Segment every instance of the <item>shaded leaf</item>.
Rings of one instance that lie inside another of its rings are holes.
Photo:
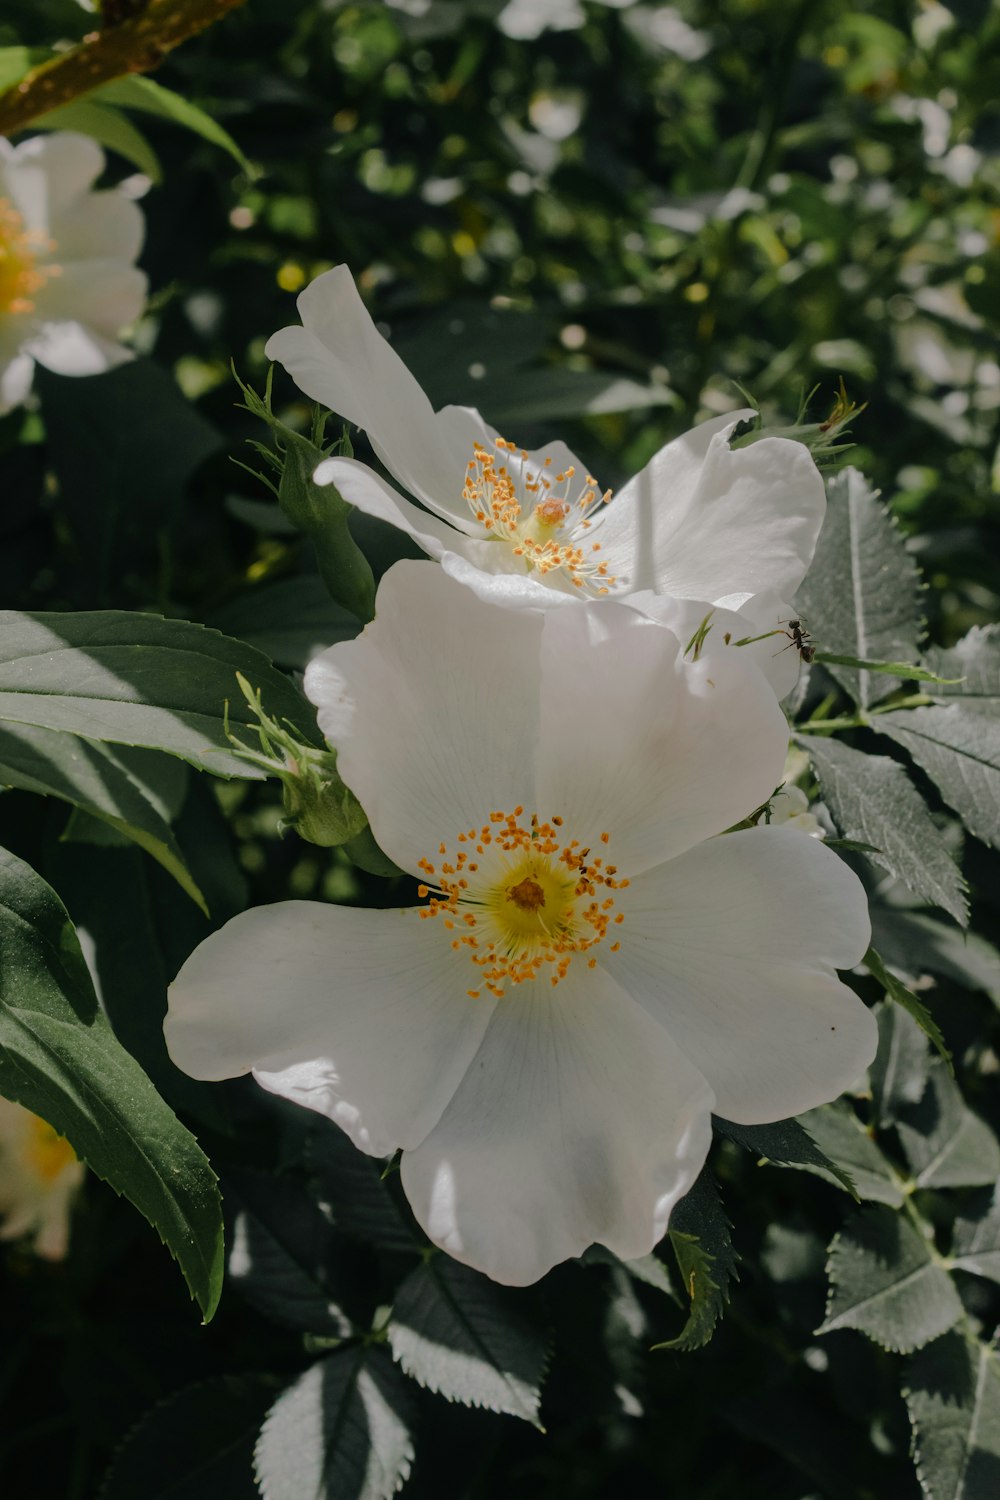
[[[362,626],[355,617],[332,601],[320,579],[313,574],[247,590],[212,615],[206,623],[226,634],[243,640],[282,666],[303,669],[314,655],[332,645],[356,637]]]
[[[924,1092],[928,1078],[930,1059],[925,1035],[912,1018],[900,1007],[890,1002],[883,1002],[877,1007],[876,1016],[879,1032],[878,1052],[869,1070],[878,1126],[892,1124],[901,1108],[918,1103]]]
[[[703,1346],[709,1342],[729,1300],[731,1282],[738,1277],[738,1257],[732,1246],[728,1221],[712,1177],[706,1168],[701,1173],[694,1186],[673,1210],[668,1235],[680,1271],[683,1288],[690,1301],[688,1319],[682,1331],[673,1339],[656,1344],[653,1348],[689,1351]]]
[[[918,1476],[928,1500],[993,1500],[1000,1491],[1000,1363],[995,1350],[957,1328],[915,1356],[907,1365],[903,1391],[911,1419]]]
[[[942,1033],[927,1008],[897,976],[888,969],[874,948],[870,947],[862,960],[874,979],[882,986],[888,998],[907,1012],[933,1044],[950,1069],[952,1057],[945,1044]]]
[[[91,138],[107,149],[115,151],[156,183],[162,182],[162,169],[158,156],[146,138],[120,110],[91,97],[77,99],[32,120],[32,129],[79,132]]]
[[[882,755],[872,756],[853,749],[835,739],[810,735],[801,737],[820,783],[823,798],[837,827],[846,838],[872,844],[871,860],[900,880],[919,899],[942,907],[964,926],[968,920],[964,878],[944,845],[926,804],[902,765]]]
[[[801,1122],[795,1118],[762,1125],[738,1125],[716,1116],[713,1121],[717,1131],[762,1159],[784,1166],[809,1168],[836,1181],[854,1196],[857,1196],[850,1174],[827,1156]]]
[[[920,1102],[901,1111],[897,1119],[897,1128],[904,1153],[917,1186],[925,1188],[979,1186],[993,1183],[1000,1173],[1000,1145],[989,1126],[966,1106],[958,1086],[943,1065],[935,1059],[930,1068],[928,1082]]]
[[[403,1379],[384,1350],[363,1347],[340,1350],[312,1365],[288,1387],[271,1408],[265,1420],[255,1449],[255,1470],[259,1489],[265,1500],[389,1500],[407,1478],[414,1455],[409,1428],[409,1397]]]
[[[853,1183],[858,1198],[899,1208],[904,1200],[899,1180],[890,1163],[865,1128],[849,1104],[839,1101],[818,1107],[800,1117],[800,1122],[824,1153]],[[804,1168],[844,1186],[829,1169],[803,1164]]]
[[[955,1267],[996,1282],[1000,1282],[1000,1186],[974,1195],[967,1200],[953,1227],[951,1261]]]
[[[939,1337],[962,1316],[962,1305],[948,1272],[933,1258],[931,1247],[907,1219],[887,1207],[879,1206],[860,1211],[832,1241],[827,1267],[829,1287],[825,1321],[816,1332],[825,1333],[844,1328],[858,1329],[874,1342],[894,1352],[908,1353]]]
[[[959,680],[942,682],[931,691],[931,696],[978,700],[985,706],[1000,707],[1000,625],[976,626],[950,649],[932,648],[926,654],[927,665],[942,678]]]
[[[331,1122],[316,1122],[310,1137],[309,1162],[316,1179],[322,1203],[330,1209],[335,1223],[344,1233],[387,1251],[419,1253],[426,1242],[406,1209],[398,1203],[382,1173],[382,1164],[356,1148],[343,1131]]]
[[[450,1400],[516,1416],[541,1429],[539,1418],[540,1388],[546,1365],[546,1342],[519,1313],[509,1292],[482,1275],[436,1253],[410,1274],[396,1294],[387,1337],[394,1356],[407,1375]]]
[[[145,76],[135,74],[128,77],[114,80],[95,91],[91,97],[103,103],[136,110],[166,119],[186,129],[226,151],[248,176],[254,175],[251,165],[230,133],[203,110],[189,100]]]
[[[905,748],[936,786],[944,801],[960,815],[969,830],[987,844],[1000,845],[1000,721],[984,701],[955,702],[881,714],[872,718],[871,727]]]
[[[43,1117],[66,1138],[92,1170],[133,1203],[155,1227],[178,1262],[207,1319],[216,1309],[222,1281],[222,1217],[215,1176],[198,1144],[156,1092],[141,1068],[117,1040],[100,1008],[72,923],[57,896],[36,873],[5,851],[0,851],[0,942],[5,960],[0,969],[0,1093]]]
[[[981,935],[970,931],[959,932],[951,925],[923,913],[876,905],[872,907],[873,937],[886,963],[915,983],[922,974],[929,972],[951,980],[967,989],[984,992],[1000,1006],[1000,952]]]

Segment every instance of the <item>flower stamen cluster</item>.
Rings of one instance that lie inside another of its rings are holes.
[[[60,267],[51,264],[38,266],[37,256],[55,251],[55,243],[38,232],[25,229],[23,218],[7,197],[0,197],[0,315],[20,315],[35,311],[34,298],[49,279],[59,274]]]
[[[578,477],[573,464],[552,475],[553,459],[548,456],[537,470],[529,466],[529,453],[500,436],[493,441],[501,459],[481,444],[474,443],[474,455],[467,467],[463,496],[475,519],[491,534],[511,544],[515,556],[523,557],[529,568],[543,575],[562,568],[575,587],[601,596],[618,580],[609,573],[608,564],[598,558],[602,544],[583,535],[592,528],[596,513],[611,500],[611,490],[601,492],[595,479],[588,474],[579,493],[573,496],[573,481]]]
[[[537,979],[550,967],[549,980],[554,987],[567,976],[573,955],[586,953],[604,941],[624,919],[610,893],[628,887],[628,879],[617,879],[617,868],[575,839],[563,840],[561,816],[544,822],[534,812],[526,821],[523,805],[510,813],[494,810],[479,830],[473,828],[458,834],[453,854],[445,843],[439,844],[439,865],[425,857],[417,862],[429,882],[419,886],[419,895],[430,900],[418,912],[422,919],[440,917],[446,929],[454,933],[450,946],[458,953],[465,949],[482,976],[466,993],[478,1000],[483,988],[500,1000],[509,986]],[[610,953],[620,950],[618,940],[607,945]],[[611,836],[603,831],[599,841],[607,846]],[[593,955],[586,960],[589,967],[597,967]]]

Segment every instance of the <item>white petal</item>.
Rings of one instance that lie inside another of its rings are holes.
[[[90,193],[73,201],[60,210],[49,227],[56,244],[53,258],[59,263],[106,258],[130,263],[135,261],[141,249],[144,235],[144,219],[139,206],[117,190]]]
[[[493,810],[512,812],[517,805],[535,809],[535,748],[538,730],[538,642],[544,617],[532,611],[509,611],[484,604],[431,563],[406,561],[396,564],[380,582],[375,620],[356,641],[336,645],[308,663],[305,690],[317,708],[320,728],[337,750],[339,772],[364,806],[379,845],[402,867],[418,874],[417,860],[436,857],[439,842],[482,824]]]
[[[793,608],[774,594],[753,595],[745,600],[737,594],[738,606],[729,608],[703,601],[679,599],[649,591],[629,595],[625,601],[632,608],[668,627],[686,647],[707,618],[710,626],[699,654],[703,657],[715,656],[720,650],[738,649],[740,656],[752,661],[762,672],[780,702],[794,688],[799,676],[799,656],[786,633],[788,623],[794,614]],[[736,648],[735,643],[748,637],[765,637]],[[728,633],[731,643],[724,640]]]
[[[705,423],[664,447],[612,502],[603,514],[598,534],[613,573],[626,579],[629,594],[646,588],[680,597],[715,600],[739,591],[751,594],[772,590],[788,597],[793,596],[811,561],[825,509],[825,493],[821,477],[806,447],[788,439],[766,438],[733,452],[727,440],[736,420],[750,413],[737,413]]]
[[[416,910],[365,910],[294,901],[245,911],[200,945],[186,962],[170,989],[165,1034],[170,1055],[179,1067],[197,1078],[220,1079],[251,1072],[265,1088],[332,1118],[362,1150],[379,1156],[422,1142],[450,1100],[486,1029],[493,1002],[466,996],[468,962],[452,952],[441,924],[421,919]]]
[[[474,529],[471,519],[461,529],[417,507],[367,466],[353,459],[334,457],[320,462],[313,475],[314,482],[321,486],[331,484],[336,487],[344,500],[362,511],[403,531],[410,536],[432,557],[439,560],[446,549],[460,547],[465,538],[464,532]]]
[[[507,1284],[523,1285],[537,1280],[554,1265],[598,1241],[626,1260],[648,1253],[664,1233],[673,1204],[692,1186],[710,1145],[712,1096],[704,1081],[666,1034],[601,971],[580,966],[560,985],[523,985],[497,1006],[479,1052],[437,1126],[417,1150],[402,1157],[402,1183],[416,1216],[432,1239],[456,1258]]]
[[[542,581],[536,573],[533,577],[510,547],[498,542],[474,543],[459,552],[442,555],[441,564],[445,572],[468,587],[486,602],[509,608],[525,608],[546,609],[563,605],[580,603],[580,594],[566,578],[562,570],[554,570]]]
[[[541,735],[538,759],[538,811],[547,817],[560,813],[571,836],[596,849],[602,832],[610,835],[608,857],[628,877],[732,826],[767,799],[782,779],[788,734],[784,716],[755,666],[732,651],[695,663],[680,659],[683,646],[669,631],[621,605],[604,602],[547,612],[542,640]]]
[[[477,412],[451,406],[437,416],[416,379],[378,331],[362,301],[347,266],[338,266],[316,278],[296,300],[303,327],[288,327],[273,335],[265,347],[267,357],[281,363],[303,392],[366,431],[380,459],[408,491],[446,517],[463,513],[462,488],[474,441],[485,441],[486,430]]]
[[[7,155],[3,168],[8,193],[30,229],[48,230],[52,222],[64,209],[87,193],[104,167],[104,153],[91,138],[71,132],[55,132],[28,138]]]
[[[38,363],[58,374],[73,376],[82,376],[100,374],[134,357],[131,352],[109,339],[101,337],[78,321],[48,323],[32,340],[27,347]]]
[[[830,1100],[858,1079],[874,1055],[878,1035],[871,1013],[834,972],[857,964],[869,943],[870,927],[864,889],[845,863],[814,840],[782,828],[760,827],[717,838],[638,878],[615,902],[624,912],[621,953],[602,958],[618,981],[661,1022],[714,1088],[719,1114],[747,1124],[784,1119]]]
[[[147,279],[142,271],[115,259],[100,259],[71,263],[62,267],[60,274],[48,281],[35,297],[37,316],[43,323],[79,322],[104,339],[114,339],[120,330],[139,316],[145,303]]]
[[[0,367],[0,414],[4,414],[23,402],[31,389],[35,363],[29,354],[18,354]]]

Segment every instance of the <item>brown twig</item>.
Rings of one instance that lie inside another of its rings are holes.
[[[10,135],[22,129],[35,119],[90,92],[113,79],[154,69],[172,49],[218,20],[245,0],[148,0],[139,13],[85,36],[78,46],[34,68],[16,84],[0,95],[0,135]]]

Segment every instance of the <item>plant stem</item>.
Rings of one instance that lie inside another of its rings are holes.
[[[0,135],[13,135],[40,117],[117,78],[154,69],[172,49],[221,18],[245,0],[147,0],[140,13],[87,35],[76,47],[37,66],[0,96]]]

